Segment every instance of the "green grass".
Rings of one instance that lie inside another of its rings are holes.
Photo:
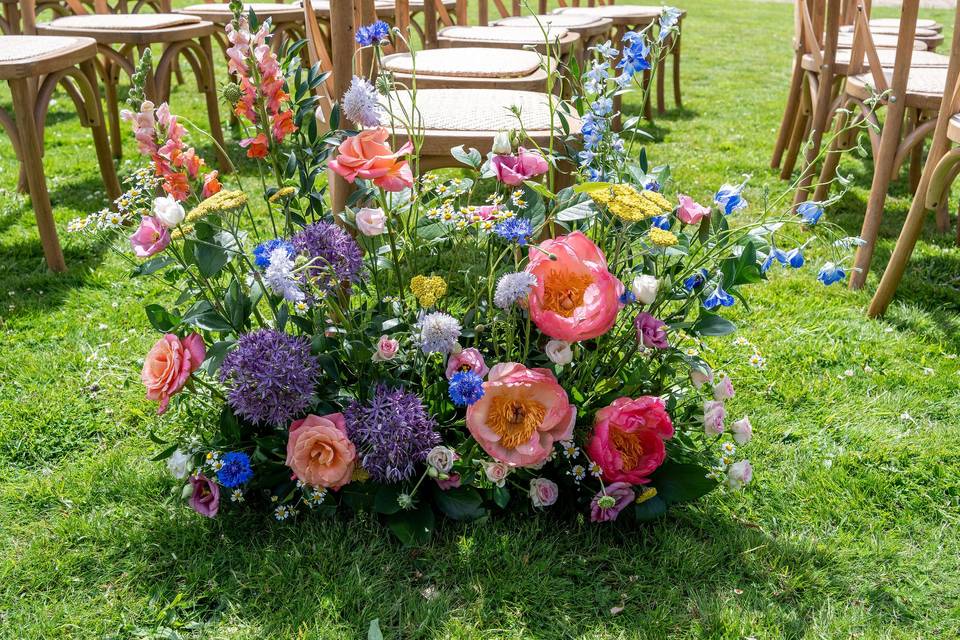
[[[388,638],[929,638],[960,636],[960,359],[960,251],[928,224],[899,293],[884,320],[870,321],[863,314],[910,202],[902,180],[894,186],[866,291],[818,285],[812,268],[776,276],[753,292],[752,313],[740,315],[741,331],[769,360],[765,371],[748,368],[743,350],[722,339],[711,344],[739,384],[732,412],[750,414],[757,434],[749,449],[756,481],[739,496],[720,492],[654,526],[600,526],[549,518],[499,518],[476,525],[443,524],[429,547],[403,550],[371,518],[302,519],[281,525],[261,514],[232,512],[214,522],[201,518],[172,499],[173,482],[151,456],[150,430],[168,433],[174,426],[155,417],[138,381],[139,360],[153,340],[141,303],[158,292],[128,277],[118,258],[86,240],[63,236],[70,272],[56,277],[45,270],[28,199],[14,194],[16,167],[8,141],[0,140],[0,406],[0,638],[176,637],[215,638],[360,638],[376,617]],[[752,172],[753,198],[783,189],[768,164],[789,72],[791,5],[725,0],[681,0],[690,15],[684,25],[684,109],[657,120],[658,141],[647,150],[654,162],[672,164],[678,189],[704,199],[718,184]],[[45,165],[59,223],[106,204],[88,137],[62,92],[52,109]],[[859,232],[871,167],[853,159],[844,165],[856,184],[830,216],[851,234]],[[202,101],[187,84],[174,92],[174,109],[204,123]],[[948,12],[923,12],[948,23]]]

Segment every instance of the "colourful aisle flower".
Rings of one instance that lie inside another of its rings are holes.
[[[608,522],[616,520],[622,510],[635,501],[636,494],[631,485],[625,482],[616,482],[607,486],[595,495],[591,502],[591,522]]]
[[[496,460],[507,464],[524,467],[539,465],[548,458],[555,442],[572,438],[577,409],[570,404],[566,393],[549,370],[540,368],[529,369],[518,363],[500,363],[490,370],[487,381],[483,386],[484,396],[468,408],[466,418],[468,430],[484,450]]]
[[[142,217],[141,223],[138,228],[129,238],[132,247],[136,256],[142,258],[150,257],[163,250],[169,245],[171,238],[169,231],[158,219],[152,216]]]
[[[662,464],[666,457],[665,441],[673,437],[674,433],[672,422],[661,400],[655,397],[644,396],[634,399],[621,397],[596,413],[593,433],[585,448],[589,457],[601,467],[603,481],[608,482],[626,482],[632,484],[646,484],[651,474]]]
[[[215,518],[219,509],[220,490],[217,484],[202,474],[198,474],[189,478],[192,491],[189,501],[189,505],[198,513],[209,518]]]
[[[373,181],[373,184],[391,192],[401,191],[413,185],[412,172],[407,161],[399,158],[412,152],[414,147],[409,141],[394,153],[386,142],[390,134],[385,127],[361,131],[356,135],[347,137],[338,147],[338,154],[329,164],[329,168],[352,184],[358,178]]]
[[[476,348],[466,348],[456,353],[452,353],[448,358],[445,374],[448,380],[452,378],[456,373],[470,371],[482,378],[488,373],[489,369],[486,364],[482,354]]]
[[[526,180],[542,175],[548,171],[549,165],[540,153],[528,150],[521,146],[516,155],[494,155],[489,163],[498,181],[511,186],[519,186]]]
[[[311,487],[322,487],[336,490],[349,483],[353,475],[357,449],[347,436],[345,419],[342,413],[334,413],[323,416],[309,415],[303,419],[295,421],[290,425],[286,450],[286,464],[293,472],[295,477]]]
[[[182,339],[173,334],[167,334],[157,341],[146,356],[141,373],[141,379],[147,390],[147,399],[159,401],[157,413],[161,414],[166,411],[171,397],[181,391],[192,373],[197,370],[205,358],[206,352],[202,337],[196,333],[192,333]]]
[[[228,488],[235,488],[240,486],[252,479],[254,473],[251,467],[249,456],[243,452],[228,452],[220,458],[221,465],[217,473],[217,478],[220,484]]]
[[[537,248],[531,247],[526,271],[536,277],[537,281],[530,291],[528,302],[531,319],[541,332],[553,338],[573,342],[595,338],[606,333],[614,325],[620,306],[619,298],[625,289],[622,283],[608,271],[605,257],[599,247],[582,233],[577,231],[542,243]]]
[[[646,312],[640,312],[636,317],[634,321],[634,325],[636,332],[637,342],[648,348],[655,349],[667,349],[669,345],[667,337],[667,325],[661,320]]]

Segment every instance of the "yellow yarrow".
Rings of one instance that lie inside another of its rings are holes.
[[[212,214],[237,210],[243,207],[247,201],[247,196],[243,191],[235,190],[223,190],[206,199],[188,213],[185,218],[185,222],[192,223]]]
[[[447,293],[447,284],[442,277],[436,276],[427,276],[417,275],[412,278],[410,284],[410,289],[420,305],[423,307],[432,307],[436,305],[437,301]]]
[[[271,203],[275,203],[283,199],[293,196],[297,191],[295,187],[288,186],[280,189],[267,199]]]
[[[661,229],[657,227],[652,227],[648,233],[648,237],[651,242],[657,246],[666,247],[673,246],[678,244],[678,239],[676,235],[669,231]]]
[[[661,215],[672,210],[672,205],[659,193],[647,190],[640,191],[628,184],[614,184],[607,187],[591,192],[590,196],[596,203],[604,206],[614,215],[628,222],[637,222]]]

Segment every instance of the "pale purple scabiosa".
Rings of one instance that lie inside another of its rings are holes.
[[[227,355],[219,371],[219,379],[228,387],[227,402],[237,415],[257,425],[286,426],[292,419],[302,414],[312,403],[315,384],[319,374],[319,365],[311,353],[310,339],[303,337],[296,337],[271,329],[262,329],[240,336],[234,350]]]
[[[338,285],[347,285],[361,281],[363,261],[361,249],[347,231],[332,223],[318,222],[305,227],[292,238],[292,243],[297,252],[304,254],[312,263],[303,272],[322,289],[328,290]]]
[[[343,96],[342,101],[343,112],[346,117],[360,127],[375,127],[381,125],[381,110],[376,89],[370,82],[363,78],[354,75],[350,86]]]
[[[529,295],[530,290],[537,284],[537,280],[536,276],[527,272],[520,272],[504,274],[498,281],[494,295],[494,303],[498,308],[506,310],[517,303],[526,301]]]
[[[425,354],[436,353],[449,354],[454,348],[461,333],[461,325],[457,319],[443,312],[434,312],[422,315],[416,326],[420,347]]]
[[[424,462],[431,449],[441,443],[435,421],[427,412],[419,397],[400,388],[392,389],[382,384],[377,386],[371,399],[366,403],[353,402],[344,412],[348,438],[356,447],[363,467],[377,483],[394,483],[409,479],[415,474],[417,464]]]

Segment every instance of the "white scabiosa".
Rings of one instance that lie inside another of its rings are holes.
[[[364,127],[375,127],[380,125],[381,111],[377,92],[373,85],[366,80],[354,75],[350,86],[343,96],[342,101],[343,112],[345,116],[359,126]]]

